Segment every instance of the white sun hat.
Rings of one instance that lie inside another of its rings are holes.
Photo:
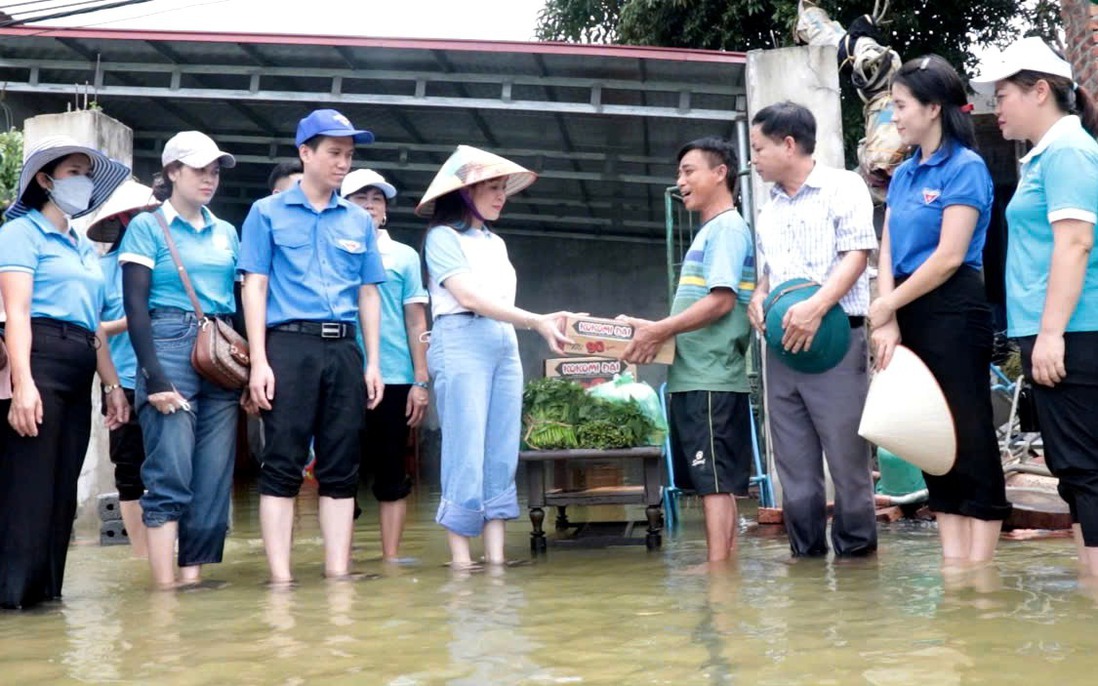
[[[1072,66],[1064,59],[1055,53],[1044,40],[1038,37],[1027,37],[1013,43],[1000,53],[989,57],[981,64],[979,74],[970,81],[971,86],[979,93],[993,93],[997,82],[1008,78],[1022,71],[1030,71],[1062,77],[1073,80]]]
[[[446,161],[439,170],[415,210],[415,214],[422,217],[430,217],[433,213],[435,200],[448,193],[485,181],[506,176],[505,194],[509,197],[525,189],[537,179],[537,174],[505,158],[471,146],[459,145],[456,150]]]
[[[345,198],[352,194],[372,186],[378,188],[384,195],[387,200],[392,200],[397,194],[396,188],[392,185],[379,173],[371,169],[358,169],[347,174],[342,182],[340,195]]]
[[[950,471],[955,463],[957,446],[954,420],[942,390],[931,372],[916,354],[904,346],[897,346],[888,367],[874,375],[867,396],[858,432],[860,436],[918,467],[928,474],[940,476]]]
[[[86,234],[90,240],[106,243],[113,243],[118,237],[115,232],[107,233],[105,220],[125,212],[138,212],[158,207],[161,203],[153,197],[153,192],[151,188],[130,178],[120,186],[97,211],[84,218],[88,227]]]
[[[177,161],[189,167],[200,169],[205,167],[217,160],[222,168],[232,168],[237,164],[234,156],[219,149],[215,141],[205,134],[198,131],[182,131],[175,135],[166,142],[161,158],[165,167],[173,162]]]
[[[88,208],[73,215],[74,219],[91,213],[106,201],[116,188],[130,176],[130,168],[120,162],[113,160],[98,150],[81,144],[71,137],[59,135],[44,138],[35,146],[24,151],[24,161],[20,176],[17,200],[7,209],[5,216],[8,221],[24,215],[31,210],[23,203],[23,197],[38,171],[51,162],[77,153],[86,155],[91,161],[91,169],[88,175],[94,185]]]

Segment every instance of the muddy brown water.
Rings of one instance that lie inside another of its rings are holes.
[[[306,502],[296,535],[295,568],[300,583],[288,592],[264,587],[265,568],[253,493],[236,496],[234,526],[223,563],[206,574],[223,587],[179,593],[151,593],[145,563],[130,559],[126,548],[94,546],[87,531],[70,554],[64,602],[29,612],[0,614],[0,684],[376,684],[389,686],[531,684],[680,684],[938,686],[966,684],[1098,684],[1098,602],[1077,580],[1070,540],[1003,542],[996,567],[977,574],[942,574],[934,529],[905,523],[882,529],[880,557],[859,562],[810,561],[789,564],[785,538],[759,535],[747,527],[737,561],[724,568],[706,572],[699,510],[688,507],[682,529],[666,537],[663,551],[648,554],[642,546],[601,550],[550,550],[548,556],[530,565],[464,576],[445,569],[445,536],[432,520],[437,495],[417,494],[404,550],[417,564],[389,569],[378,560],[376,510],[371,502],[356,534],[357,569],[380,575],[379,579],[329,583],[320,578],[321,546],[312,503]],[[509,527],[509,554],[528,558],[528,521],[520,520]],[[597,516],[621,516],[612,507]]]

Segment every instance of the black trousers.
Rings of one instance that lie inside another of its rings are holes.
[[[89,332],[77,327],[63,327],[47,322],[36,322],[32,324],[31,373],[42,400],[43,418],[36,437],[20,437],[11,427],[7,419],[11,401],[0,401],[0,608],[23,608],[60,597],[67,553],[76,512],[77,482],[89,442],[92,415],[91,388],[96,366],[94,339]]]
[[[404,384],[385,385],[382,402],[375,408],[365,412],[365,425],[361,438],[360,480],[365,483],[369,476],[373,476],[372,492],[379,502],[393,502],[401,500],[408,496],[412,489],[412,481],[405,468],[404,462],[410,430],[406,414],[407,400],[412,386]]]
[[[317,460],[315,470],[319,495],[334,498],[352,498],[356,494],[359,476],[360,443],[366,405],[366,391],[363,370],[364,358],[354,338],[326,339],[313,335],[270,329],[267,333],[267,355],[275,377],[275,395],[271,410],[262,413],[264,440],[260,460],[259,492],[264,495],[293,498],[299,493],[312,439]]]
[[[929,508],[935,512],[960,515],[988,521],[1006,520],[1012,509],[1005,496],[1005,482],[994,424],[989,385],[989,374],[993,343],[993,327],[981,277],[974,269],[963,267],[939,287],[902,308],[897,314],[903,344],[910,348],[925,363],[939,383],[953,417],[957,444],[956,463],[947,474],[940,476],[923,474],[929,493]]]
[[[145,456],[142,432],[135,407],[135,393],[133,389],[125,388],[123,390],[131,410],[131,416],[129,422],[109,432],[109,457],[115,468],[115,483],[119,496],[119,500],[123,502],[139,500],[144,493],[145,489],[141,474],[141,467],[144,462]],[[104,416],[107,408],[105,396],[102,405]]]

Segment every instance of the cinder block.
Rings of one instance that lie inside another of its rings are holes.
[[[103,546],[116,545],[125,545],[129,543],[128,535],[121,520],[102,522],[100,532],[100,543]]]
[[[108,522],[122,520],[118,493],[107,493],[98,496],[97,501],[97,510],[98,516],[101,522]]]

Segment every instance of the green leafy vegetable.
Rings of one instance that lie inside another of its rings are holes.
[[[658,444],[662,441],[663,433],[644,412],[636,401],[613,402],[593,397],[576,383],[557,378],[549,378],[530,381],[523,392],[524,443],[527,448],[545,450],[572,449],[614,449]]]

